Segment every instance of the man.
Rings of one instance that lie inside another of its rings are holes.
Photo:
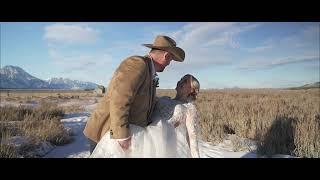
[[[96,145],[107,131],[110,131],[111,138],[117,140],[122,149],[126,150],[130,147],[131,140],[129,128],[129,124],[133,124],[144,127],[151,123],[151,114],[154,107],[157,82],[155,80],[156,72],[163,72],[165,68],[169,65],[171,60],[174,60],[180,62],[184,61],[185,53],[182,49],[176,46],[176,42],[168,36],[157,36],[153,44],[142,44],[145,46],[152,49],[147,56],[131,56],[123,61],[116,70],[108,87],[107,93],[99,103],[88,121],[84,130],[84,134],[89,140],[91,153],[92,153]]]

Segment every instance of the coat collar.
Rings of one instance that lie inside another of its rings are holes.
[[[144,56],[149,60],[147,61],[151,61],[149,63],[149,68],[151,68],[151,73],[153,78],[152,79],[156,76],[156,71],[155,70],[154,63],[150,55],[148,54]]]

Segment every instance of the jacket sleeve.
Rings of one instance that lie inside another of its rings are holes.
[[[189,143],[192,157],[194,158],[198,158],[200,157],[199,152],[199,150],[197,138],[198,128],[197,128],[200,118],[200,117],[195,106],[196,105],[190,104],[188,107],[186,121],[187,132],[189,139]]]
[[[145,80],[147,71],[148,69],[146,64],[143,59],[131,57],[122,62],[119,67],[116,71],[110,84],[111,95],[110,96],[110,130],[111,138],[116,139],[121,139],[126,138],[130,136],[129,131],[129,119],[128,121],[129,116],[130,108],[136,95],[139,88]]]

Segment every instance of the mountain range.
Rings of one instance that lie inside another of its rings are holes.
[[[48,80],[43,80],[38,78],[31,75],[21,68],[17,66],[13,66],[9,65],[0,69],[0,89],[93,89],[97,87],[97,84],[90,82],[86,82],[77,80],[73,80],[66,78],[52,78]]]
[[[303,89],[307,89],[320,88],[320,82],[316,82],[314,83],[306,84],[302,86],[296,87],[292,87],[287,89],[296,90]]]

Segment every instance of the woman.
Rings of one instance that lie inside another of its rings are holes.
[[[197,139],[197,126],[199,118],[195,105],[192,103],[196,98],[199,92],[200,86],[199,82],[196,78],[189,74],[187,74],[177,83],[176,90],[177,94],[173,100],[169,97],[163,97],[159,98],[152,116],[152,123],[145,128],[131,124],[130,123],[131,139],[131,145],[129,149],[125,151],[119,146],[118,142],[110,138],[109,132],[106,133],[97,145],[90,157],[96,158],[109,157],[130,157],[134,158],[143,157],[151,157],[149,158],[158,157],[164,158],[175,157],[195,157],[193,158],[199,157],[199,151]]]

